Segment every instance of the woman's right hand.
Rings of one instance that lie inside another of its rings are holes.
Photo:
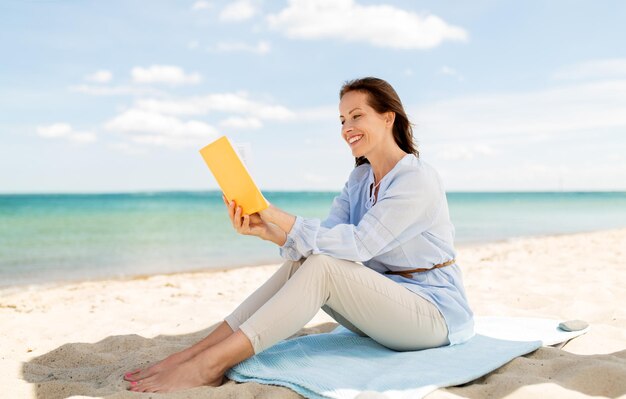
[[[242,214],[242,208],[235,203],[235,201],[228,202],[225,196],[222,196],[224,202],[228,209],[229,216],[234,229],[240,234],[257,236],[263,239],[268,239],[270,228],[269,223],[264,222],[258,214],[246,215],[248,214]]]

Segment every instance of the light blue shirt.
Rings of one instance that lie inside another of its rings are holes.
[[[340,195],[334,199],[330,213],[326,220],[297,217],[284,245],[279,249],[283,259],[298,260],[313,254],[323,254],[342,259],[359,262],[404,286],[434,304],[443,314],[449,330],[448,337],[451,346],[465,341],[474,335],[473,313],[469,307],[464,288],[460,267],[456,264],[420,273],[414,273],[411,278],[383,274],[387,270],[398,271],[420,268],[428,268],[455,258],[456,254],[453,244],[455,230],[450,220],[445,191],[439,174],[428,164],[412,154],[407,154],[381,179],[376,203],[372,206],[370,200],[370,188],[374,182],[374,175],[370,164],[362,164],[353,170]]]

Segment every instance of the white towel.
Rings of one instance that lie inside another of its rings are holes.
[[[398,398],[420,398],[438,388],[463,384],[480,377],[500,367],[515,358],[531,352],[544,345],[552,345],[563,342],[587,332],[589,327],[581,331],[565,332],[558,328],[559,320],[510,317],[477,317],[475,321],[476,336],[462,344],[418,351],[397,352],[380,345],[370,338],[358,336],[341,326],[329,333],[310,335],[283,341],[264,351],[240,363],[228,371],[227,377],[238,382],[255,382],[288,387],[307,398]]]

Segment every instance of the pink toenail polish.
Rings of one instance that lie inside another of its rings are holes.
[[[131,381],[131,386],[134,386],[138,384],[136,383],[138,382],[134,381],[132,383]]]

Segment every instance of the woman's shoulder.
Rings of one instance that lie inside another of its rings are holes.
[[[442,185],[440,176],[434,167],[420,158],[412,154],[407,154],[396,166],[387,180],[389,185],[409,185],[419,190],[420,186],[423,189],[425,185],[431,185],[438,188]],[[367,162],[354,168],[351,172],[348,179],[347,186],[353,188],[361,185],[371,176],[371,165]]]
[[[372,166],[368,163],[364,163],[354,168],[351,172],[348,179],[348,185],[351,186],[358,185],[368,177]]]
[[[426,186],[430,186],[433,188],[441,188],[441,179],[436,169],[427,162],[419,158],[412,154],[409,154],[399,162],[400,163],[396,169],[393,179],[396,184],[411,186],[420,191]]]

